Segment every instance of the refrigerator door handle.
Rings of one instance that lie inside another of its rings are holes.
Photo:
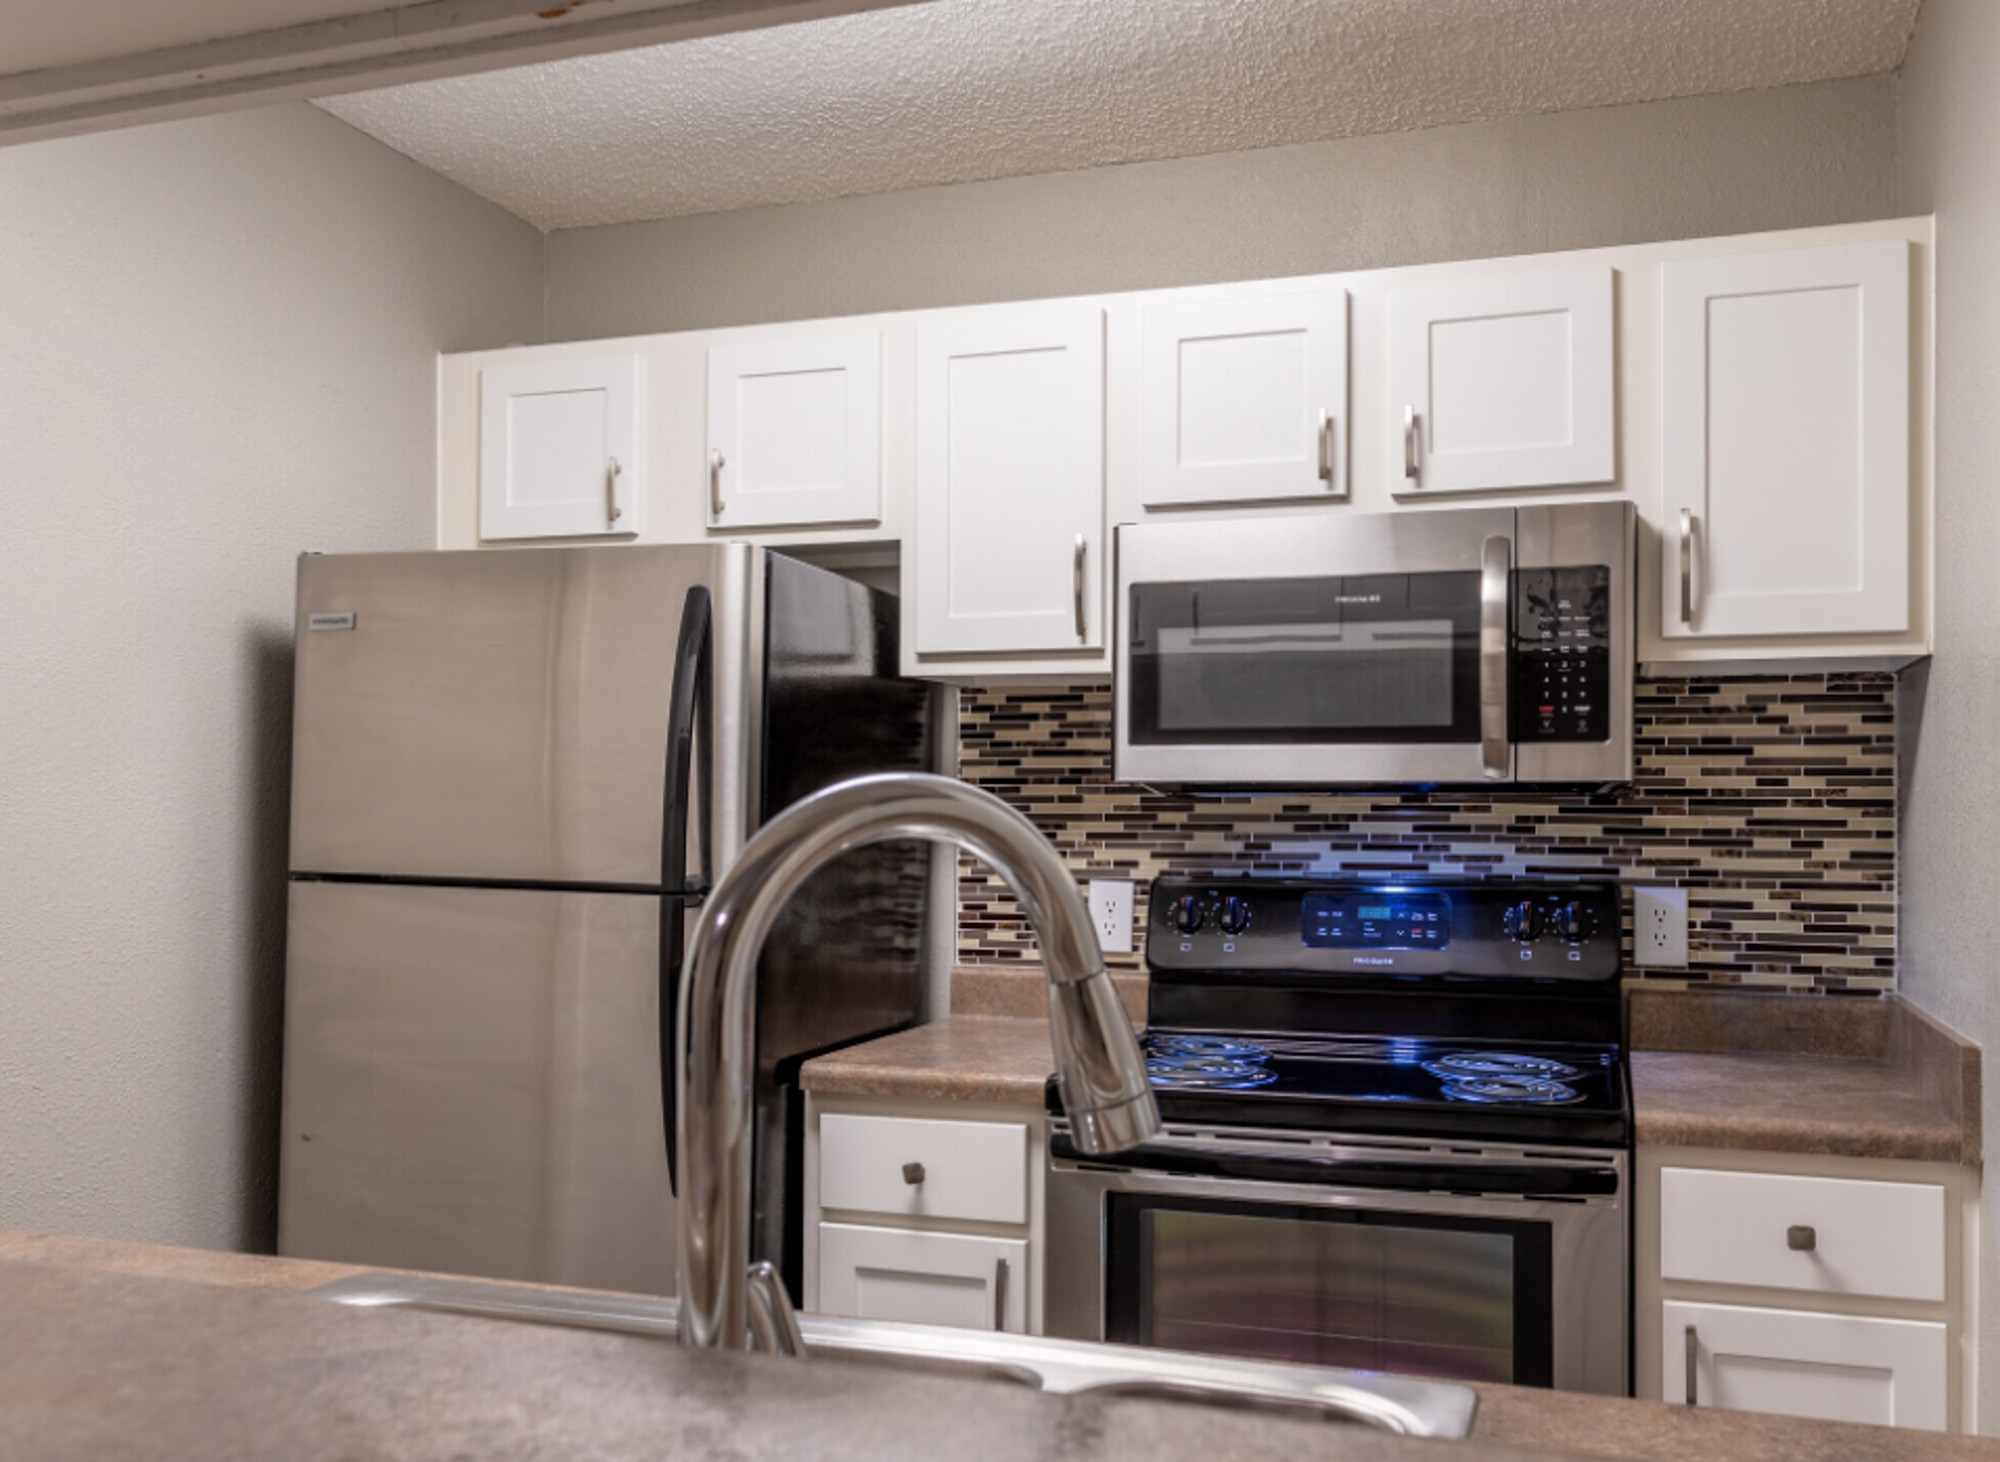
[[[707,891],[709,842],[705,816],[701,830],[702,878],[690,881],[687,867],[690,809],[695,793],[693,778],[693,745],[697,712],[708,705],[712,654],[710,590],[698,584],[687,591],[675,657],[667,741],[667,755],[662,838],[659,950],[659,1007],[661,1095],[669,1181],[677,1193],[676,1166],[678,1001],[684,956],[686,907]]]

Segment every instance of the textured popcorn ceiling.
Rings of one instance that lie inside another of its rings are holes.
[[[588,226],[1224,151],[1873,73],[1899,66],[1920,0],[933,0],[926,4],[327,99],[320,104],[362,130],[543,228]]]

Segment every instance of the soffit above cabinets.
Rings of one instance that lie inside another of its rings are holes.
[[[1878,73],[1900,65],[1920,0],[1414,0],[931,0],[922,4],[340,97],[321,103],[335,115],[545,229],[599,225],[1430,127],[1445,124]]]
[[[917,0],[418,0],[398,6],[359,0],[99,0],[10,5],[0,32],[0,143],[27,141],[402,82],[421,80],[845,13]]]

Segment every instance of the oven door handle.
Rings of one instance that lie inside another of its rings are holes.
[[[1194,1176],[1408,1192],[1438,1192],[1560,1197],[1615,1196],[1620,1190],[1620,1175],[1615,1167],[1524,1163],[1384,1162],[1300,1154],[1280,1156],[1263,1153],[1148,1144],[1104,1158],[1084,1155],[1067,1134],[1054,1133],[1048,1146],[1052,1159],[1089,1162],[1093,1167],[1168,1172]]]

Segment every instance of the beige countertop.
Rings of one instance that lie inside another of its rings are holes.
[[[358,1271],[349,1266],[0,1231],[0,1457],[110,1462],[355,1459],[701,1458],[745,1462],[826,1458],[1049,1462],[1142,1457],[1151,1462],[1320,1460],[1510,1462],[1531,1457],[1704,1458],[1706,1462],[1894,1461],[1995,1455],[1991,1442],[1483,1385],[1473,1439],[1462,1443],[1413,1442],[1326,1423],[1150,1401],[1042,1396],[1002,1382],[956,1380],[822,1360],[805,1365],[763,1357],[691,1353],[655,1340],[409,1311],[350,1309],[300,1292]]]
[[[1980,1163],[1980,1050],[1899,999],[1849,999],[1763,994],[1640,990],[1631,995],[1633,1105],[1637,1144]],[[826,1093],[1041,1105],[1051,1062],[1043,981],[1037,966],[961,967],[954,975],[953,1016],[807,1062],[801,1078],[806,1089]],[[1144,977],[1120,976],[1120,994],[1136,1020],[1144,1014]]]

